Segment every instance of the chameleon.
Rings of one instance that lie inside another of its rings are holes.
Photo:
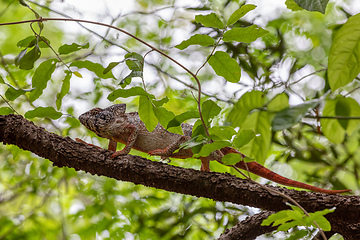
[[[132,148],[155,156],[160,156],[165,159],[168,158],[178,158],[183,159],[190,158],[194,155],[191,149],[180,148],[180,145],[190,140],[192,132],[192,125],[184,123],[181,126],[183,131],[183,135],[174,133],[168,131],[162,126],[158,124],[153,131],[149,132],[144,124],[140,119],[138,112],[132,112],[126,113],[126,104],[116,104],[105,108],[94,108],[80,115],[79,120],[86,128],[92,131],[98,136],[103,138],[110,139],[109,143],[108,150],[115,152],[110,157],[114,159],[118,156],[130,154],[129,153]],[[287,186],[300,188],[318,192],[331,194],[342,193],[351,191],[350,189],[338,190],[330,190],[324,189],[286,178],[278,174],[263,166],[255,161],[245,162],[241,161],[234,166],[248,171],[254,174],[280,184]],[[244,159],[245,155],[233,148],[229,147],[225,147],[212,153],[206,157],[199,157],[202,163],[200,170],[210,172],[209,162],[213,160],[221,161],[222,156],[231,153],[235,153],[240,154]],[[116,152],[117,142],[125,144],[125,148]],[[76,141],[87,143],[76,137]]]

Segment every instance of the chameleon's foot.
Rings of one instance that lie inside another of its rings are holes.
[[[162,156],[161,159],[163,161],[166,163],[170,163],[171,161],[169,157],[166,157]]]
[[[167,149],[154,149],[156,150],[149,151],[148,154],[154,156],[161,156],[165,158],[168,158],[171,154],[170,152],[170,154],[165,150]]]
[[[200,171],[211,172],[209,165],[209,160],[203,159],[201,159],[202,163],[201,166]]]

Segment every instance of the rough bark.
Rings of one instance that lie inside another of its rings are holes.
[[[238,178],[232,175],[213,172],[202,172],[192,169],[186,169],[148,160],[137,156],[128,155],[119,157],[113,160],[109,151],[79,143],[68,137],[62,137],[49,132],[18,115],[0,115],[0,141],[6,144],[13,144],[23,149],[34,153],[53,162],[54,166],[61,167],[67,167],[85,171],[91,174],[113,178],[118,180],[131,182],[142,185],[195,196],[208,198],[218,201],[225,201],[258,208],[270,211],[277,211],[288,209],[285,199],[243,179]],[[302,191],[290,190],[285,188],[268,186],[288,195],[294,199],[308,211],[312,212],[328,208],[336,207],[336,211],[326,216],[332,226],[332,230],[339,233],[348,239],[360,239],[359,215],[360,209],[360,198],[356,196],[330,195],[321,193],[313,193]]]

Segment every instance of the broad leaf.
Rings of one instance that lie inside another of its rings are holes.
[[[223,22],[221,20],[215,13],[210,13],[212,14],[204,15],[196,15],[195,17],[195,21],[199,23],[200,23],[206,27],[218,28],[221,29],[225,27]]]
[[[345,132],[345,131],[340,124],[336,119],[320,119],[320,122],[322,127],[322,131],[326,138],[332,142],[335,143],[340,143],[344,140]],[[323,116],[331,116],[335,117],[336,115],[335,110],[337,101],[335,100],[327,100],[325,106],[323,110]]]
[[[330,0],[294,0],[296,4],[302,8],[307,10],[310,11],[316,11],[320,12],[324,14],[325,12],[326,7],[329,1]]]
[[[39,47],[37,43],[31,50],[27,52],[28,49],[23,49],[15,59],[15,64],[21,69],[25,70],[29,70],[33,68],[34,67],[34,63],[40,58],[41,54],[40,48]]]
[[[268,31],[262,28],[255,25],[251,25],[253,26],[242,28],[234,28],[224,33],[223,38],[225,42],[233,41],[249,43],[255,41],[257,38],[262,37],[269,33]]]
[[[179,126],[185,121],[189,119],[195,118],[199,118],[199,112],[197,111],[188,111],[183,113],[179,115],[178,115],[171,120],[166,127],[167,128],[169,128]]]
[[[126,64],[129,68],[130,70],[137,71],[143,71],[143,65],[144,61],[143,57],[139,54],[135,52],[130,52],[132,53],[127,53],[125,56],[125,60]]]
[[[207,35],[197,34],[192,36],[187,40],[182,41],[181,43],[175,46],[177,48],[181,50],[185,49],[186,48],[191,45],[196,45],[207,46],[212,45],[215,43],[213,38]]]
[[[207,123],[211,120],[210,119],[216,116],[220,113],[221,109],[216,103],[211,100],[206,100],[206,101],[202,103],[202,114],[205,122]]]
[[[319,105],[322,100],[316,99],[318,100],[315,100],[311,101],[284,109],[275,114],[275,116],[272,122],[272,126],[274,131],[278,131],[289,128],[298,123],[299,123],[302,118],[312,109]]]
[[[277,112],[289,107],[289,97],[286,93],[282,92],[284,93],[277,94],[267,105],[267,109],[271,112]]]
[[[109,94],[107,98],[109,101],[113,101],[118,98],[121,97],[121,98],[125,98],[133,96],[146,96],[152,98],[152,99],[155,98],[154,96],[148,93],[141,87],[133,87],[129,89],[118,89]]]
[[[360,13],[349,18],[347,22],[337,31],[333,40],[333,43],[330,50],[328,64],[328,75],[330,87],[334,91],[339,88],[346,85],[355,79],[355,77],[359,74],[360,70]]]
[[[221,162],[225,165],[229,165],[228,166],[234,165],[239,162],[242,161],[242,158],[240,154],[235,153],[232,153],[224,155],[222,159],[221,158]]]
[[[258,91],[252,91],[244,94],[234,106],[233,108],[229,114],[226,120],[229,123],[234,127],[241,127],[244,121],[252,110],[258,108],[263,107],[265,96],[266,95],[262,92]]]
[[[237,134],[237,133],[232,127],[228,126],[224,126],[218,127],[219,126],[215,126],[208,129],[211,139],[216,140],[231,140],[233,136]]]
[[[17,44],[18,47],[25,47],[23,48],[33,47],[35,45],[36,41],[36,36],[28,36],[30,37],[26,37],[25,39],[20,40]]]
[[[265,161],[271,142],[271,132],[269,116],[267,112],[256,111],[250,114],[246,119],[242,125],[242,130],[253,130],[258,136],[254,138],[248,143],[241,148],[241,152],[247,156],[256,160],[258,163],[263,164]]]
[[[60,46],[58,50],[59,54],[68,54],[73,52],[78,51],[82,49],[88,49],[89,47],[89,43],[88,43],[81,45],[80,45],[76,43],[72,43],[71,45],[65,44],[61,46]]]
[[[9,101],[13,101],[14,100],[21,95],[23,95],[27,92],[25,90],[21,89],[17,89],[10,85],[7,85],[10,87],[6,90],[5,95],[5,96]]]
[[[62,115],[62,113],[61,112],[57,112],[54,108],[50,107],[38,107],[33,110],[31,110],[25,113],[25,118],[30,119],[37,117],[40,118],[50,118],[55,120],[56,119],[60,118]]]
[[[235,23],[247,13],[250,11],[254,10],[256,7],[255,5],[251,4],[245,4],[240,8],[235,11],[230,17],[228,20],[227,24],[228,26],[233,24]]]
[[[199,153],[195,154],[194,155],[193,157],[197,158],[201,157],[205,157],[210,155],[213,151],[218,150],[225,147],[231,146],[231,143],[227,141],[215,141],[215,142],[208,144],[203,145]]]
[[[56,63],[59,61],[56,59],[50,59],[41,63],[37,68],[32,78],[32,87],[36,89],[29,94],[29,99],[31,102],[35,101],[38,97],[42,95],[43,91],[47,86],[48,81],[51,79],[51,76],[54,71],[56,67]]]
[[[121,62],[112,62],[104,69],[103,74],[109,73],[108,72],[110,71],[120,63]]]
[[[104,79],[110,78],[114,78],[113,74],[110,72],[109,72],[105,74],[103,73],[105,69],[101,64],[92,62],[88,60],[84,60],[86,61],[75,61],[70,64],[70,66],[80,68],[86,68],[86,69],[95,73],[97,77]]]
[[[240,81],[241,74],[241,70],[239,65],[236,60],[230,57],[228,53],[222,51],[218,51],[213,55],[212,55],[208,61],[210,65],[214,70],[217,75],[224,77],[227,81],[231,82],[236,83]]]
[[[154,113],[158,120],[160,124],[164,127],[166,127],[171,120],[175,117],[175,114],[172,112],[163,107],[154,107],[153,109]],[[178,127],[172,128],[168,131],[170,131],[174,133],[183,134],[180,126],[176,126]]]
[[[153,108],[152,104],[148,98],[147,96],[141,95],[139,99],[139,116],[140,118],[144,123],[148,131],[150,131],[150,132],[154,130],[158,123],[158,121],[153,110]]]
[[[285,3],[288,9],[292,10],[293,11],[299,11],[304,9],[302,8],[298,5],[296,4],[294,0],[286,0]]]
[[[10,108],[8,107],[0,107],[0,115],[7,115],[13,113],[15,112]]]
[[[246,130],[241,130],[237,135],[234,140],[233,143],[236,147],[236,148],[240,148],[249,143],[255,136],[255,132],[253,130],[245,129]]]

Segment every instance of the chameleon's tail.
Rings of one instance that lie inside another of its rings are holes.
[[[246,162],[242,161],[234,165],[237,167],[246,170],[248,169],[248,171],[262,177],[270,180],[277,183],[287,186],[296,187],[313,191],[318,192],[320,192],[330,194],[342,193],[351,191],[350,189],[338,190],[330,190],[324,189],[293,180],[289,179],[277,174],[261,165],[254,161],[245,163]],[[237,152],[243,156],[244,155],[234,149],[230,148],[225,150],[228,153],[233,152],[233,153]]]

